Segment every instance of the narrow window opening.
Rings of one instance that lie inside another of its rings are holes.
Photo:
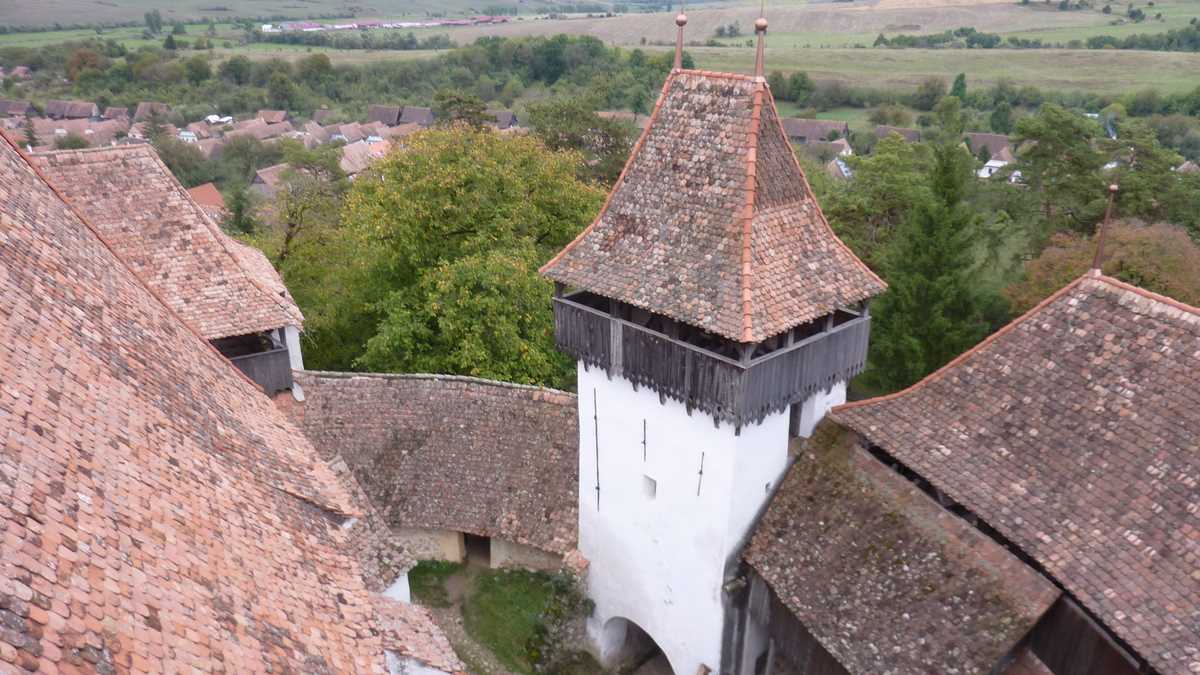
[[[656,497],[657,485],[657,481],[649,476],[643,475],[643,494],[649,499],[653,499]]]

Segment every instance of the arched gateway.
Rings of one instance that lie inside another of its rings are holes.
[[[618,672],[627,672],[636,675],[673,675],[676,671],[671,667],[669,659],[658,644],[647,632],[634,622],[623,617],[615,617],[608,620],[604,625],[597,645],[602,663],[607,667]]]

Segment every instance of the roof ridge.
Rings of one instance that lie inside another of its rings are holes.
[[[652,129],[664,102],[671,83],[679,73],[690,72],[681,70],[671,72],[664,81],[659,97],[645,127],[642,131],[637,141],[631,149],[629,156],[617,179],[614,183],[597,215],[589,226],[585,228],[570,242],[548,261],[539,268],[539,274],[544,274],[564,256],[578,245],[602,220],[631,167],[636,160],[645,141]]]
[[[319,378],[338,379],[352,379],[359,378],[379,380],[444,381],[471,383],[499,388],[524,391],[558,394],[576,398],[577,394],[563,390],[542,386],[517,383],[463,375],[428,373],[390,373],[339,371],[300,370],[299,373]]]
[[[758,150],[765,82],[755,82],[748,135],[749,140],[746,158],[745,199],[744,211],[741,220],[741,293],[742,315],[742,342],[753,342],[753,263],[752,246],[757,196],[757,172]]]
[[[1200,307],[1193,306],[1173,298],[1154,292],[1107,275],[1099,274],[1095,275],[1085,275],[1091,279],[1112,286],[1118,289],[1133,293],[1149,299],[1195,315],[1200,316]]]
[[[148,284],[144,278],[133,269],[93,224],[84,215],[80,209],[66,199],[56,186],[51,183],[29,155],[7,137],[0,134],[8,145],[13,148],[24,163],[32,171],[39,181],[47,187],[72,215],[76,217],[83,225],[126,271],[138,285],[150,294],[163,308],[171,316],[188,332],[195,336],[210,352],[228,364],[230,368],[257,392],[262,393],[257,383],[230,362],[200,333],[199,329],[183,319],[181,315],[170,306],[166,299]]]
[[[897,392],[862,400],[842,404],[832,408],[831,412],[837,412],[892,400],[922,388],[929,383],[940,379],[943,375],[968,358],[979,352],[1003,336],[1008,334],[1049,305],[1089,279],[1097,278],[1085,273],[1043,300],[1033,307],[936,370],[912,385]]]
[[[269,298],[271,302],[289,318],[293,318],[291,309],[283,302],[281,297],[262,286],[258,281],[255,274],[246,268],[235,253],[228,245],[228,240],[232,240],[231,236],[225,234],[211,219],[207,212],[194,199],[191,194],[174,175],[156,151],[150,153],[155,161],[177,188],[187,201],[208,231],[235,266],[249,282],[252,286]],[[302,324],[303,319],[302,314],[299,318]],[[300,312],[297,305],[296,310]]]

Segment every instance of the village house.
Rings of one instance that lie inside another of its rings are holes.
[[[795,143],[804,144],[848,138],[850,131],[849,124],[845,121],[796,118],[782,118],[782,123],[786,134],[789,140]]]
[[[123,107],[110,106],[105,108],[101,115],[101,118],[107,120],[128,120],[129,116],[128,107]]]
[[[410,106],[404,106],[397,124],[407,124],[414,123],[426,128],[433,126],[435,121],[432,109],[428,107]]]
[[[215,223],[221,223],[229,213],[222,195],[215,185],[210,182],[187,189],[188,195],[205,211]]]
[[[99,231],[108,243],[168,306],[267,393],[289,390],[302,397],[302,391],[293,387],[292,370],[303,368],[299,336],[304,321],[292,298],[262,253],[229,238],[176,180],[149,144],[135,144],[95,150],[49,152],[36,155],[31,159],[53,187]]]
[[[36,111],[31,103],[26,100],[0,100],[0,115],[25,117],[35,115]]]
[[[401,114],[403,109],[399,106],[373,104],[368,107],[367,118],[368,122],[378,122],[388,126],[394,126],[400,123]]]
[[[258,110],[255,117],[262,120],[268,124],[278,124],[290,121],[290,116],[288,112],[284,110]]]
[[[133,121],[136,122],[144,122],[154,115],[165,118],[171,114],[171,108],[168,104],[159,102],[141,102],[136,106]]]
[[[895,134],[899,136],[904,140],[910,142],[919,142],[921,138],[921,132],[917,129],[899,127],[884,125],[877,125],[874,130],[875,137],[881,140]]]
[[[1007,135],[1003,134],[976,132],[967,132],[963,134],[965,143],[974,156],[985,152],[989,158],[993,158],[1002,153],[1007,153],[1008,158],[1012,156],[1012,150],[1010,141]]]
[[[36,171],[11,145],[2,144],[0,159],[0,221],[4,222],[0,248],[0,333],[13,337],[0,342],[3,401],[0,405],[0,436],[5,439],[0,469],[0,672],[334,672],[434,674],[467,671],[427,611],[404,601],[411,558],[396,542],[341,461],[324,462],[304,436],[265,395],[217,353],[157,279],[165,273],[141,250],[130,260],[119,254],[123,232],[91,221],[91,216],[125,208],[104,191],[89,195],[104,207],[80,201],[69,207],[38,173],[62,166],[61,158],[42,158]],[[187,257],[186,247],[150,238],[138,245]],[[237,312],[239,298],[226,297],[223,310]],[[59,184],[92,183],[94,172]],[[149,160],[130,155],[131,163],[144,167]],[[144,219],[121,226],[136,232]],[[173,199],[167,211],[186,205]]]
[[[89,119],[99,117],[99,110],[95,103],[84,101],[51,100],[47,102],[44,111],[46,117],[54,120],[75,119]]]
[[[982,179],[988,179],[1015,161],[1010,149],[1006,147],[1002,147],[999,151],[993,154],[991,158],[978,170],[977,176]],[[1010,178],[1020,179],[1020,172],[1014,172]]]

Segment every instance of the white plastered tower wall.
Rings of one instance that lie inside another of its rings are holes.
[[[663,399],[650,387],[635,388],[627,379],[578,365],[580,448],[580,551],[589,560],[588,591],[596,606],[587,628],[605,665],[620,655],[625,635],[608,623],[616,618],[631,621],[649,634],[662,649],[676,674],[694,675],[703,666],[719,672],[725,617],[723,590],[727,566],[788,465],[788,412],[784,411],[737,431],[727,422],[715,426],[713,417],[669,398]],[[819,392],[801,407],[810,415],[824,416],[831,392]],[[818,421],[802,416],[801,425],[810,429]]]

